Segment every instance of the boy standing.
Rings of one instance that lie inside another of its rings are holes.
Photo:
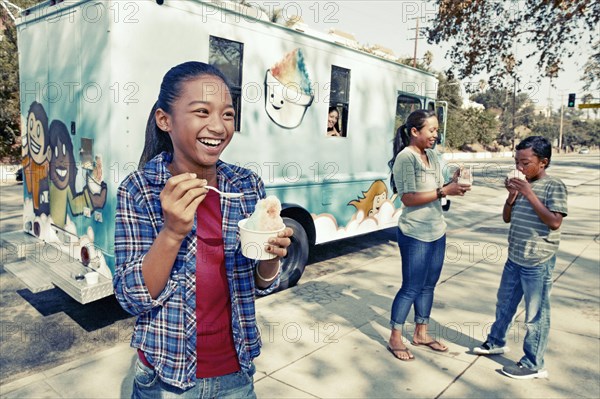
[[[504,367],[501,372],[512,378],[522,379],[545,378],[549,375],[544,368],[544,354],[546,349],[550,325],[550,295],[553,271],[560,239],[560,227],[563,219],[567,214],[567,190],[562,181],[546,174],[551,158],[551,146],[547,139],[540,136],[531,136],[522,141],[516,148],[516,168],[525,175],[526,180],[515,178],[506,179],[505,184],[509,194],[503,209],[503,218],[506,223],[510,223],[508,259],[504,268],[497,296],[496,319],[486,340],[481,346],[473,349],[474,353],[480,355],[493,355],[508,352],[506,345],[506,334],[523,296],[525,300],[525,322],[527,330],[523,344],[524,355],[518,363]]]

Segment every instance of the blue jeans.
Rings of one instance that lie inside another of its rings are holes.
[[[509,260],[505,264],[497,296],[496,313],[496,319],[487,338],[492,345],[506,346],[506,335],[521,300],[524,296],[525,302],[525,315],[526,333],[523,344],[524,355],[520,361],[524,366],[532,370],[539,370],[544,368],[544,356],[547,345],[550,326],[550,295],[552,284],[552,275],[556,260],[556,255],[549,260],[539,265],[528,267],[521,266]]]
[[[255,366],[251,363],[251,368],[248,372],[240,371],[219,377],[209,378],[200,378],[196,379],[196,385],[188,390],[182,390],[173,386],[166,384],[160,380],[155,370],[146,366],[137,358],[135,365],[135,372],[132,397],[134,399],[177,398],[191,399],[192,398],[227,398],[234,399],[243,398],[256,399],[253,382],[253,376],[255,372]]]
[[[434,289],[439,279],[444,261],[446,242],[446,235],[432,242],[424,242],[405,235],[398,228],[397,233],[397,239],[400,250],[402,262],[402,285],[394,299],[391,314],[391,325],[393,329],[402,329],[411,307],[414,303],[415,324],[428,324],[434,297]]]

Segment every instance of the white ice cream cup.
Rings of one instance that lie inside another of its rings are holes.
[[[472,186],[473,182],[473,169],[472,165],[469,165],[468,168],[466,166],[462,166],[461,168],[459,177],[457,182],[462,185],[465,185]]]
[[[87,284],[90,285],[97,284],[99,279],[99,273],[97,272],[89,272],[85,274],[85,279]]]
[[[515,168],[516,169],[511,170],[507,175],[508,180],[509,179],[513,178],[517,179],[526,180],[526,177],[522,172]]]
[[[277,237],[277,234],[285,229],[285,225],[280,229],[272,231],[263,231],[249,230],[244,227],[248,219],[243,219],[238,222],[238,226],[240,231],[240,235],[242,254],[249,259],[262,260],[267,260],[275,258],[276,255],[266,252],[264,248],[268,243],[269,239],[273,237]]]

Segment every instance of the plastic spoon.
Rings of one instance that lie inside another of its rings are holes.
[[[225,197],[226,198],[239,198],[243,196],[245,194],[241,193],[238,193],[222,192],[216,188],[212,186],[206,185],[204,187],[217,193],[221,196]]]

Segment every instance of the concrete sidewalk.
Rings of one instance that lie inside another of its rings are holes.
[[[257,316],[263,339],[263,352],[256,362],[255,388],[259,398],[411,398],[415,397],[446,398],[543,398],[600,398],[600,292],[599,193],[597,185],[580,189],[590,194],[570,198],[570,213],[563,226],[563,235],[554,276],[555,280],[552,296],[552,327],[546,358],[549,379],[525,381],[509,379],[498,372],[502,366],[516,361],[522,356],[523,314],[519,314],[509,336],[512,351],[504,356],[478,357],[470,354],[470,348],[482,342],[494,319],[496,292],[506,255],[506,226],[498,216],[503,197],[479,205],[477,212],[490,212],[489,223],[469,229],[451,228],[448,234],[448,249],[443,273],[437,288],[430,331],[449,345],[450,351],[442,354],[408,344],[417,359],[412,362],[399,362],[385,349],[389,333],[389,313],[393,298],[401,283],[399,254],[394,251],[353,268],[346,268],[257,301]],[[130,397],[135,352],[124,343],[109,350],[10,383],[0,388],[1,398],[107,398]]]

